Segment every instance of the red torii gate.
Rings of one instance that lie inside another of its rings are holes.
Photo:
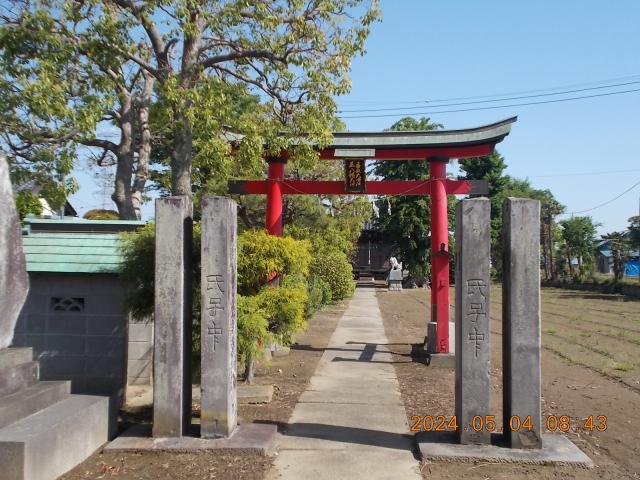
[[[342,181],[322,181],[288,180],[284,179],[284,167],[289,156],[284,150],[278,158],[268,157],[268,180],[229,181],[230,194],[267,194],[266,228],[271,235],[282,236],[282,195],[317,194],[351,195],[356,194],[383,195],[431,195],[431,253],[432,271],[431,294],[431,326],[437,328],[437,344],[431,346],[429,353],[449,353],[449,309],[450,303],[447,194],[488,194],[486,181],[452,180],[446,178],[446,166],[450,158],[465,158],[489,155],[508,134],[517,116],[496,123],[471,129],[426,131],[358,133],[344,132],[334,133],[332,145],[319,151],[321,160],[429,160],[429,180],[388,181],[364,181],[358,192],[350,188]]]

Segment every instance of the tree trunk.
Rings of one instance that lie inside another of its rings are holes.
[[[540,233],[540,242],[542,249],[542,253],[544,268],[544,275],[545,279],[548,279],[550,275],[549,268],[549,260],[547,246],[547,226],[545,220],[547,220],[543,217],[541,218]]]
[[[245,363],[245,370],[243,380],[247,383],[252,385],[254,378],[255,360],[253,356],[249,353],[246,358]]]
[[[185,112],[192,108],[191,102],[187,99],[184,103],[177,105],[174,109],[176,128],[174,139],[174,147],[172,153],[172,194],[192,197],[191,184],[191,179],[193,148],[193,127]],[[201,44],[204,21],[201,16],[196,1],[189,12],[191,24],[184,38],[180,72],[180,87],[186,91],[194,87],[198,80],[198,57]]]
[[[554,247],[553,236],[553,220],[552,218],[550,223],[549,242],[549,248],[550,270],[552,280],[557,280],[557,270],[554,261],[553,251]]]
[[[581,276],[583,272],[582,269],[582,257],[580,256],[579,255],[577,259],[578,261],[578,276]]]
[[[247,211],[247,207],[243,204],[241,200],[238,204],[238,216],[243,222],[248,229],[253,229],[254,225],[249,216]]]
[[[622,258],[623,257],[616,252],[615,256],[614,257],[614,274],[616,282],[621,281],[624,275],[624,264]]]
[[[122,156],[118,156],[115,179],[114,192],[111,197],[116,205],[121,220],[134,220],[138,219],[132,200],[131,189],[131,174],[133,167],[133,154],[129,153]]]
[[[141,213],[142,195],[149,175],[148,171],[151,148],[151,134],[149,124],[149,110],[155,79],[151,74],[143,70],[144,82],[138,114],[140,133],[140,144],[138,150],[138,159],[135,172],[135,176],[132,187],[132,206],[135,212],[137,220],[141,218]]]
[[[132,177],[134,156],[133,147],[133,116],[132,101],[131,96],[127,93],[121,93],[120,118],[121,139],[116,152],[117,161],[114,190],[112,198],[118,209],[120,219],[125,220],[133,220],[137,219],[136,213],[133,205],[131,193],[131,181]]]
[[[174,147],[172,153],[172,194],[177,195],[192,196],[191,183],[192,159],[193,137],[193,129],[187,118],[178,113],[182,118],[178,121],[182,124],[176,130],[174,137]]]

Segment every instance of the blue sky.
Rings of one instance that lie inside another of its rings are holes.
[[[640,81],[640,4],[637,0],[595,1],[590,0],[536,1],[488,1],[382,0],[383,21],[375,25],[367,43],[367,54],[355,60],[352,73],[352,92],[337,101],[342,109],[376,108],[415,104],[399,103],[433,99],[472,97],[552,88],[636,76],[626,81]],[[498,147],[508,163],[507,173],[518,178],[529,178],[535,188],[549,188],[570,213],[585,210],[611,199],[640,180],[640,156],[636,145],[640,138],[640,92],[551,104],[467,112],[427,115],[447,128],[473,127],[516,115],[520,118],[510,134]],[[601,224],[600,233],[627,228],[627,217],[638,214],[640,185],[621,198],[588,214]],[[388,127],[400,117],[344,119],[351,131],[377,131]],[[100,197],[93,194],[98,189],[81,173],[82,191],[71,200],[76,205],[101,206]],[[582,92],[586,94],[640,88],[640,83],[612,89]]]

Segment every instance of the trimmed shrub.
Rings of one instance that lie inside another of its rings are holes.
[[[125,306],[132,314],[134,318],[143,319],[153,314],[154,302],[154,273],[155,251],[155,224],[149,223],[135,232],[121,233],[120,252],[123,258],[123,262],[120,267],[120,277],[129,285],[125,297]]]
[[[314,258],[311,267],[311,273],[322,278],[330,286],[332,300],[338,301],[351,296],[355,289],[355,283],[353,279],[352,265],[348,262],[347,257],[339,252],[328,252]]]
[[[332,294],[330,285],[321,277],[317,275],[310,275],[307,285],[307,291],[308,299],[305,313],[308,318],[323,306],[332,303]]]
[[[309,273],[309,266],[311,262],[310,243],[305,240],[299,241],[289,237],[277,237],[269,235],[263,230],[249,230],[239,235],[238,248],[238,289],[241,294],[256,294],[268,280],[272,274],[277,273],[284,282],[289,276],[305,280]]]
[[[311,277],[319,277],[326,285],[323,292],[323,304],[341,300],[352,295],[355,288],[352,267],[349,261],[349,254],[353,251],[354,245],[352,232],[347,228],[335,225],[318,232],[314,231],[309,228],[294,226],[289,227],[288,232],[296,238],[309,240],[312,246],[313,259],[310,267]],[[312,313],[320,293],[312,292],[318,286],[309,286],[310,297],[312,297],[312,302],[309,308]]]
[[[306,327],[306,318],[324,304],[344,298],[353,292],[354,284],[351,278],[351,267],[343,253],[338,251],[331,254],[322,254],[313,260],[316,274],[310,277],[312,259],[311,242],[287,237],[280,238],[268,235],[265,231],[245,231],[238,239],[238,357],[245,365],[245,377],[250,380],[253,370],[254,360],[260,357],[269,343],[275,341],[283,345],[291,344],[294,334]],[[121,276],[129,285],[125,303],[135,318],[146,318],[154,312],[154,280],[155,226],[151,222],[134,233],[122,233],[121,252],[124,260],[120,272]],[[200,253],[201,235],[200,226],[195,224],[193,239],[193,352],[198,355],[200,346]],[[275,272],[280,276],[280,287],[272,288],[268,283]]]
[[[269,331],[266,311],[261,308],[258,296],[247,296],[237,295],[237,302],[238,326],[238,356],[241,362],[245,362],[249,357],[258,358],[264,350],[265,346],[271,341],[271,335]]]
[[[104,209],[93,209],[88,211],[84,214],[83,218],[89,220],[119,220],[119,215],[117,211]]]
[[[289,345],[292,341],[293,334],[304,329],[306,325],[305,311],[305,307],[307,303],[307,293],[305,287],[288,287],[283,285],[277,288],[265,287],[256,297],[257,301],[261,309],[265,312],[269,325],[269,330],[276,338],[278,342],[283,345]]]
[[[311,258],[309,242],[270,236],[260,231],[247,231],[238,237],[238,357],[247,364],[252,364],[252,359],[258,358],[275,336],[281,344],[290,343],[293,335],[304,327],[308,295],[306,286]],[[135,318],[144,318],[153,314],[154,298],[155,224],[149,223],[135,232],[121,234],[121,253],[124,259],[120,271],[121,278],[130,286],[124,302]],[[194,353],[198,354],[200,347],[200,255],[201,235],[200,224],[195,224],[193,239],[193,325],[192,336]],[[282,278],[281,288],[274,289],[268,286],[268,276],[276,271]]]

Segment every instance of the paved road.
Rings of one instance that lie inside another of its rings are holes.
[[[382,319],[373,288],[358,288],[334,333],[307,390],[302,395],[295,408],[285,433],[279,436],[279,452],[269,478],[280,480],[402,479],[421,479],[418,469],[418,463],[413,454],[413,440],[410,434],[392,362],[392,356],[384,346],[387,342]]]

